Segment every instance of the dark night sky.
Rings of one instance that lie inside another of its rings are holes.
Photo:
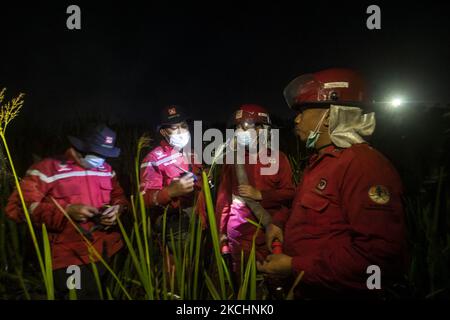
[[[82,31],[70,31],[66,29],[66,8],[70,3],[31,4],[15,2],[14,7],[0,4],[0,87],[7,86],[11,95],[23,91],[27,94],[23,120],[32,119],[46,125],[58,118],[69,118],[73,111],[89,113],[95,110],[112,113],[123,119],[152,123],[160,108],[166,104],[177,103],[184,105],[192,111],[194,117],[212,121],[223,121],[238,104],[248,102],[262,103],[271,111],[285,117],[290,115],[282,97],[283,87],[293,78],[300,74],[335,66],[357,68],[368,76],[375,98],[380,99],[397,91],[412,99],[450,102],[450,62],[450,9],[441,2],[432,1],[379,3],[382,13],[382,30],[371,31],[366,28],[366,10],[368,3],[308,1],[234,4],[224,1],[211,1],[207,4],[166,1],[146,1],[152,4],[129,1],[119,3],[94,1],[73,3],[80,5],[82,12]]]

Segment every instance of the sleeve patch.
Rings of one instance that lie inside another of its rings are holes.
[[[374,202],[374,203],[383,205],[389,203],[391,197],[388,188],[382,185],[375,185],[371,187],[370,186],[368,193],[369,199]]]

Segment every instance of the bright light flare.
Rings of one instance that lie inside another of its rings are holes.
[[[391,100],[390,105],[395,108],[397,108],[401,106],[404,102],[402,98],[398,97],[396,97]]]

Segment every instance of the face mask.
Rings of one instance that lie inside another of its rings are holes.
[[[320,136],[320,134],[321,133],[317,132],[310,131],[310,133],[307,139],[306,144],[306,148],[310,149],[314,148],[315,145]]]
[[[266,146],[269,144],[270,128],[269,126],[265,125],[264,125],[262,129],[258,132],[258,142],[263,145]]]
[[[314,148],[316,143],[318,140],[320,136],[320,134],[319,130],[325,118],[328,113],[328,110],[327,110],[319,121],[314,131],[310,131],[309,135],[306,142],[306,147],[309,148]]]
[[[236,135],[237,143],[242,146],[247,146],[251,144],[253,140],[252,134],[251,134],[250,130],[242,131],[244,130],[236,130]]]
[[[97,168],[103,165],[105,161],[105,159],[94,155],[89,154],[82,158],[81,159],[81,163],[84,167],[91,168]]]
[[[184,147],[188,144],[190,138],[190,134],[189,131],[178,134],[171,134],[169,137],[169,144],[174,147],[178,149],[182,149]]]

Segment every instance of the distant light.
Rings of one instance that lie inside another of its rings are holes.
[[[403,100],[401,98],[397,97],[391,100],[390,105],[395,108],[396,108],[402,105],[403,104]]]

